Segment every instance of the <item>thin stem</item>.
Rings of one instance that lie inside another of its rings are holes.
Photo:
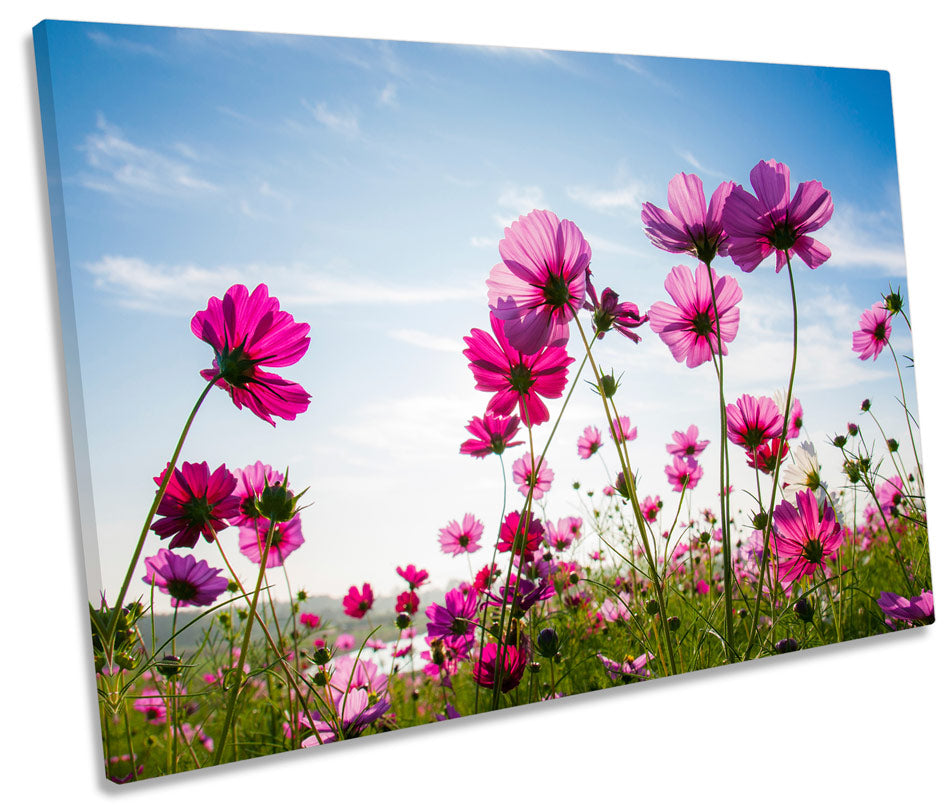
[[[154,516],[164,495],[175,467],[186,437],[197,413],[207,394],[219,379],[220,375],[210,381],[202,392],[195,404],[184,426],[148,513],[134,551],[131,561],[112,611],[112,617],[106,637],[105,644],[110,666],[112,647],[122,607]]]
[[[905,414],[905,418],[916,464],[919,475],[922,492],[924,492],[924,476],[923,469],[920,462],[914,438],[914,434],[911,426],[910,415],[906,401],[906,397],[899,364],[896,354],[889,340],[887,343],[893,357],[897,371],[899,384],[901,392],[901,401]]]

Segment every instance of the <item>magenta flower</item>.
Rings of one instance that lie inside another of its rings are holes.
[[[409,564],[405,568],[397,567],[396,571],[399,576],[406,580],[411,590],[417,589],[426,583],[429,573],[424,569],[418,570],[413,564]]]
[[[584,429],[582,434],[577,441],[578,454],[583,459],[588,459],[602,447],[602,436],[599,430],[593,426],[589,426]]]
[[[663,284],[674,303],[656,302],[649,311],[650,326],[670,349],[676,362],[686,361],[688,367],[693,368],[711,359],[714,353],[718,353],[721,338],[723,356],[728,354],[727,343],[734,340],[738,332],[739,310],[736,306],[742,299],[742,292],[736,280],[729,276],[718,277],[712,270],[713,288],[710,287],[709,272],[703,265],[697,266],[694,274],[684,265],[673,267]],[[713,290],[716,298],[716,307],[713,306]]]
[[[781,581],[788,583],[813,574],[819,567],[823,569],[826,557],[836,550],[844,540],[844,535],[839,524],[835,520],[834,510],[826,503],[821,511],[813,492],[808,489],[796,492],[797,508],[785,500],[775,508],[773,519],[773,533],[775,553],[779,561],[778,575]]]
[[[625,415],[618,418],[611,420],[611,436],[619,442],[621,438],[629,442],[637,439],[637,427],[631,425],[631,419]]]
[[[413,616],[418,610],[420,602],[417,594],[412,590],[401,592],[397,597],[395,607],[395,611],[398,613],[404,612]]]
[[[292,552],[301,546],[305,541],[302,531],[301,517],[298,513],[289,521],[276,524],[267,553],[266,568],[281,566]],[[260,563],[261,557],[271,524],[269,520],[261,518],[242,525],[239,532],[238,543],[240,551],[253,563]]]
[[[228,580],[219,576],[220,569],[211,567],[203,560],[198,561],[192,555],[180,556],[166,549],[162,549],[154,556],[145,558],[146,574],[143,580],[146,584],[153,585],[162,592],[171,596],[171,607],[202,606],[211,606],[227,588]]]
[[[212,473],[207,463],[186,463],[172,472],[167,487],[156,512],[161,517],[150,526],[163,539],[173,537],[168,548],[194,547],[200,534],[209,542],[213,540],[215,534],[228,526],[229,521],[237,517],[240,500],[232,495],[238,482],[223,464]],[[158,486],[162,483],[168,466],[154,480]]]
[[[776,437],[762,444],[754,450],[747,449],[746,452],[748,465],[767,474],[774,474],[776,467],[784,461],[789,452],[789,446],[787,441],[781,443],[781,454],[779,454],[780,438]]]
[[[657,519],[659,511],[662,507],[662,502],[658,496],[648,496],[641,503],[640,507],[645,520],[650,523],[654,523]]]
[[[672,435],[673,443],[665,445],[668,453],[675,457],[693,457],[697,456],[709,445],[710,441],[700,441],[698,438],[699,431],[697,425],[690,425],[686,432],[674,431]]]
[[[703,475],[703,469],[693,457],[674,457],[671,465],[666,466],[664,470],[670,484],[675,492],[694,489]]]
[[[903,496],[903,482],[900,476],[896,475],[886,480],[875,489],[875,495],[883,510],[893,515],[898,512],[898,507],[901,503]]]
[[[630,302],[620,302],[618,294],[606,286],[599,298],[591,279],[592,275],[588,270],[586,285],[588,300],[583,304],[584,309],[592,311],[592,325],[598,339],[603,339],[607,331],[614,329],[637,344],[642,338],[632,331],[647,322],[646,316],[641,317],[637,305]]]
[[[497,678],[502,693],[507,693],[517,687],[523,676],[527,661],[527,652],[513,644],[504,646],[503,653],[499,657],[499,646],[495,643],[488,643],[482,649],[478,659],[473,668],[473,678],[478,685],[487,688],[493,688]]]
[[[726,198],[736,185],[730,181],[720,184],[714,191],[707,210],[702,181],[696,175],[680,173],[671,179],[668,185],[668,203],[671,211],[663,210],[651,203],[644,203],[641,216],[647,236],[656,247],[672,253],[690,253],[704,263],[709,265],[717,253],[724,256],[726,238],[722,223],[723,206]]]
[[[798,437],[803,426],[803,408],[799,399],[795,398],[792,403],[789,415],[786,439],[794,439]],[[780,413],[784,414],[786,402],[786,392],[783,390],[776,393],[773,398]]]
[[[301,623],[311,629],[317,629],[321,623],[321,617],[312,613],[302,613],[299,618]]]
[[[267,422],[275,426],[273,415],[290,421],[308,408],[310,396],[300,385],[286,380],[275,374],[263,371],[262,367],[285,367],[297,362],[306,352],[310,343],[308,323],[296,323],[291,315],[281,310],[277,299],[269,296],[267,286],[260,283],[250,295],[245,285],[234,285],[226,292],[224,299],[210,298],[206,310],[197,312],[190,323],[194,335],[212,346],[215,352],[212,368],[201,371],[202,377],[228,392],[238,409],[245,407]]]
[[[542,459],[539,466],[533,467],[531,454],[527,453],[513,464],[513,481],[519,486],[518,490],[524,496],[528,496],[529,489],[532,493],[532,498],[536,500],[541,498],[551,487],[554,478],[554,474],[547,462]]]
[[[445,607],[435,602],[426,608],[426,615],[430,621],[427,625],[427,637],[443,639],[446,644],[463,655],[469,651],[474,643],[475,622],[478,614],[478,592],[474,589],[470,589],[464,594],[461,589],[454,589],[445,594]]]
[[[742,394],[736,404],[727,405],[727,434],[730,441],[748,450],[758,449],[763,443],[781,436],[783,424],[783,417],[772,399],[765,396],[757,398],[747,394]]]
[[[467,552],[472,553],[481,548],[477,543],[481,537],[485,526],[471,514],[465,514],[461,524],[454,520],[441,530],[438,540],[443,552],[450,553],[454,556]]]
[[[387,676],[379,671],[373,663],[346,657],[339,660],[327,687],[333,700],[332,719],[324,718],[325,711],[321,710],[319,718],[313,714],[317,734],[304,739],[300,744],[303,748],[333,741],[340,737],[347,739],[358,737],[368,727],[379,719],[391,706]],[[299,726],[309,728],[309,723],[302,714],[298,719]]]
[[[356,586],[351,586],[347,594],[343,599],[342,603],[344,612],[348,616],[360,619],[372,608],[374,598],[372,589],[368,583],[364,583],[362,590],[358,590]]]
[[[813,270],[830,258],[831,252],[826,246],[806,235],[824,226],[832,216],[833,206],[830,194],[817,180],[799,184],[794,198],[790,200],[789,168],[784,164],[772,160],[759,162],[749,174],[755,197],[738,185],[726,198],[723,211],[723,224],[728,235],[728,252],[737,265],[745,272],[750,272],[772,253],[776,252],[776,273],[785,265],[785,253],[798,256]]]
[[[925,624],[932,623],[935,615],[932,591],[924,590],[920,595],[909,599],[894,593],[882,591],[877,603],[884,613],[890,617],[912,623],[920,621]]]
[[[859,320],[859,329],[853,333],[853,351],[858,353],[861,360],[869,359],[876,360],[879,355],[888,344],[891,331],[891,313],[883,302],[877,302],[862,314]]]
[[[538,551],[544,536],[544,528],[542,522],[532,515],[524,518],[520,512],[513,511],[506,516],[501,526],[497,548],[499,552],[506,552],[512,549],[518,555]]]
[[[493,315],[504,321],[504,332],[513,347],[526,354],[536,354],[546,347],[562,347],[567,343],[570,323],[575,313],[581,310],[585,300],[586,273],[591,259],[591,248],[575,224],[568,220],[560,220],[552,212],[536,210],[521,217],[505,230],[505,237],[498,246],[503,262],[493,268],[487,281],[489,305]]]
[[[479,328],[472,329],[470,336],[464,338],[467,348],[463,353],[470,362],[469,366],[475,378],[477,390],[494,392],[486,410],[500,416],[509,415],[517,406],[522,421],[529,425],[536,425],[549,420],[549,413],[541,398],[560,398],[567,383],[567,368],[573,361],[562,347],[547,347],[532,355],[526,355],[513,348],[504,334],[501,321],[491,313],[490,322],[495,338]]]
[[[355,638],[352,634],[344,633],[339,634],[334,642],[334,648],[340,651],[351,651],[355,646]]]
[[[465,428],[476,438],[464,441],[461,445],[460,453],[479,458],[483,458],[492,453],[501,455],[506,448],[523,444],[523,441],[512,442],[518,430],[519,420],[518,416],[500,417],[489,412],[482,418],[474,416]]]

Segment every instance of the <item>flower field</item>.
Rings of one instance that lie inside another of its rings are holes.
[[[306,542],[301,517],[318,497],[278,459],[241,466],[189,458],[188,433],[206,398],[229,396],[237,408],[273,425],[305,415],[311,398],[304,386],[281,376],[310,349],[309,325],[296,321],[262,283],[252,290],[237,283],[193,316],[191,332],[213,352],[200,393],[167,460],[155,460],[155,491],[118,592],[90,609],[106,774],[118,784],[338,741],[925,625],[934,618],[919,428],[907,401],[903,371],[913,361],[894,352],[891,333],[912,329],[901,291],[884,291],[854,326],[851,350],[866,364],[893,365],[893,391],[902,406],[903,426],[882,425],[871,401],[853,405],[833,437],[808,437],[808,401],[798,397],[798,273],[818,273],[835,248],[815,238],[834,215],[831,193],[816,179],[792,188],[789,167],[774,160],[760,162],[750,171],[750,190],[726,180],[708,198],[696,175],[679,174],[669,182],[668,208],[646,202],[641,212],[646,241],[673,256],[664,287],[669,298],[641,307],[594,278],[592,250],[579,225],[542,209],[526,213],[504,230],[499,261],[488,273],[485,322],[462,337],[474,388],[488,395],[482,415],[459,415],[460,446],[444,450],[500,470],[497,517],[462,514],[433,529],[433,556],[467,557],[472,576],[429,603],[419,598],[437,563],[391,561],[405,588],[386,608],[358,571],[339,605],[348,629],[308,611],[292,553]],[[716,388],[695,399],[695,423],[669,426],[669,463],[661,472],[638,469],[636,414],[621,414],[617,396],[631,381],[597,363],[605,342],[665,344],[668,364],[714,368]],[[742,276],[753,272],[787,280],[792,355],[774,361],[775,393],[734,391],[729,363],[749,348],[742,345]],[[574,437],[558,431],[562,417],[580,397],[594,397],[603,417]],[[546,457],[554,445],[572,448],[591,469],[585,482],[563,482]],[[575,492],[576,515],[552,515],[546,502],[555,487]],[[716,482],[716,504],[693,504],[693,492],[702,479]],[[232,562],[240,554],[257,566],[254,582],[240,581]],[[164,640],[155,635],[155,616],[173,612],[172,632]],[[655,493],[664,479],[675,499]],[[385,608],[385,623],[368,623]]]

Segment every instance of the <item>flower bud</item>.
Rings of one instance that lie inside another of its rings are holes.
[[[646,610],[648,614],[654,615],[659,612],[659,603],[655,600],[650,600],[646,606]]]
[[[892,454],[898,450],[898,441],[892,438],[887,440],[887,445],[888,449]]]
[[[868,412],[871,406],[871,402],[870,399],[863,399],[861,406],[861,411]]]
[[[903,301],[899,291],[897,292],[892,292],[884,297],[884,303],[887,310],[893,314],[897,314],[901,312],[903,307]]]
[[[673,632],[677,631],[680,626],[681,622],[679,616],[672,616],[667,619],[667,621],[670,631]]]
[[[533,661],[528,664],[528,668],[531,673],[539,673],[541,669],[541,665],[538,661]]]
[[[325,645],[315,650],[312,656],[313,661],[320,666],[326,665],[331,660],[331,654],[329,650]]]
[[[612,398],[617,392],[619,388],[619,380],[612,374],[601,375],[601,384],[600,388],[606,398]]]
[[[541,630],[538,634],[536,642],[538,655],[545,658],[553,658],[557,653],[559,645],[559,639],[556,630],[550,626]]]
[[[756,514],[753,518],[752,522],[755,529],[762,531],[766,528],[768,521],[768,516],[764,511]]]
[[[833,444],[835,447],[842,448],[844,447],[847,441],[846,437],[842,435],[837,435],[833,440]]]
[[[404,630],[410,626],[412,621],[411,617],[408,613],[404,612],[400,612],[397,616],[395,621],[396,625],[400,630]]]
[[[793,638],[787,638],[779,641],[774,645],[778,653],[782,654],[797,651],[799,647],[797,641]]]
[[[176,675],[181,669],[181,658],[177,656],[168,654],[164,656],[163,660],[156,664],[156,670],[163,676],[167,678]]]
[[[794,608],[795,613],[803,622],[807,623],[811,621],[814,615],[814,609],[806,597],[802,597],[795,603]]]

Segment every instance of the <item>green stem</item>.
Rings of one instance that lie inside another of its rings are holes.
[[[910,415],[906,401],[906,397],[899,364],[896,354],[889,340],[887,343],[895,363],[901,392],[901,404],[904,410],[908,432],[916,464],[920,479],[921,492],[924,492],[924,476],[923,469],[920,462],[914,438],[914,434],[911,425]]]
[[[758,621],[760,614],[763,589],[769,556],[769,545],[771,536],[774,510],[780,476],[781,466],[780,462],[783,447],[787,436],[789,416],[793,399],[793,387],[797,361],[798,347],[798,310],[794,282],[788,249],[784,252],[789,276],[793,315],[793,350],[782,430],[777,453],[771,494],[766,525],[763,535],[763,549],[748,647],[743,658],[748,660],[758,637]]]
[[[173,473],[187,434],[200,407],[208,393],[221,376],[217,376],[210,381],[202,392],[195,404],[184,426],[148,513],[135,548],[133,555],[117,599],[113,607],[112,618],[104,643],[110,665],[113,642],[123,604],[142,551],[150,527]]]

